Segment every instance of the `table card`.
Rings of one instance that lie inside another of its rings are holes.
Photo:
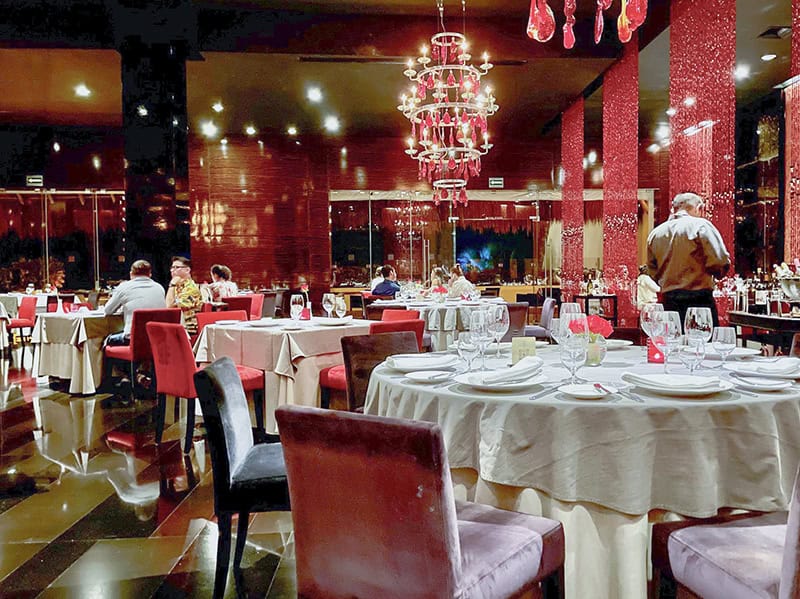
[[[516,337],[512,339],[512,364],[515,364],[523,358],[529,356],[536,356],[536,337]]]

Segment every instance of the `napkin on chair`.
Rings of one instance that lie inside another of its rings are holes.
[[[666,390],[680,391],[681,390],[718,390],[720,387],[720,379],[717,377],[704,377],[689,375],[657,374],[638,374],[627,372],[622,374],[621,379],[626,382],[645,388],[660,388]]]
[[[542,370],[543,362],[541,358],[533,356],[528,356],[523,358],[513,366],[488,373],[479,375],[481,384],[487,384],[504,383],[512,381],[523,380],[535,376]]]

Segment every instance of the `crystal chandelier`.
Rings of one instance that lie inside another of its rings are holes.
[[[530,38],[540,42],[547,42],[553,37],[556,27],[556,22],[553,11],[546,0],[531,0],[531,5],[527,30],[527,34]],[[644,23],[647,14],[648,0],[621,0],[620,14],[617,20],[618,37],[623,44],[631,40],[633,32]],[[564,10],[565,22],[563,26],[563,44],[566,49],[570,49],[574,46],[575,38],[573,29],[575,22],[576,0],[564,0]],[[611,7],[613,0],[596,0],[596,5],[594,35],[595,44],[599,43],[602,36],[604,25],[603,12]]]
[[[481,78],[493,67],[487,54],[483,54],[483,63],[478,67],[472,66],[467,41],[463,34],[444,30],[444,15],[443,0],[436,0],[442,30],[431,38],[429,58],[427,45],[422,47],[421,56],[414,61],[410,60],[404,73],[412,83],[409,93],[401,95],[402,104],[397,107],[411,123],[411,132],[405,152],[418,162],[420,180],[426,179],[434,188],[433,200],[436,205],[449,198],[453,203],[467,204],[466,187],[470,177],[479,176],[481,169],[481,159],[492,147],[489,138],[487,119],[498,110],[491,88],[481,85]],[[465,0],[462,0],[462,15],[465,11]]]

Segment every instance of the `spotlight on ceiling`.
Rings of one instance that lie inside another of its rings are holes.
[[[224,108],[223,104],[219,101],[218,101],[213,104],[212,105],[212,110],[217,113],[221,113],[224,109]]]
[[[74,92],[76,96],[83,98],[87,98],[91,96],[92,92],[84,83],[80,83],[74,87]]]
[[[215,138],[218,132],[218,127],[211,121],[206,121],[201,124],[201,131],[204,136],[208,138]]]
[[[256,134],[257,132],[256,128],[251,124],[245,127],[245,132],[248,136],[252,136]]]
[[[340,123],[339,119],[335,116],[330,115],[325,118],[324,123],[324,127],[327,131],[331,133],[335,133],[339,131],[340,127]]]
[[[677,109],[673,107],[670,107],[665,111],[668,116],[673,116],[677,113]]]
[[[761,56],[761,60],[765,62],[769,62],[777,58],[777,55],[773,53],[768,53]]]
[[[287,128],[287,134],[291,136],[295,136],[298,134],[298,130],[296,126],[290,124]]]
[[[318,103],[322,100],[323,96],[320,88],[316,87],[309,87],[307,90],[307,99],[311,102]]]
[[[746,64],[742,63],[735,66],[734,72],[734,77],[736,81],[741,81],[749,77],[750,73],[750,66]]]
[[[52,145],[52,148],[55,153],[59,152],[61,148],[60,144],[58,142],[54,142]]]

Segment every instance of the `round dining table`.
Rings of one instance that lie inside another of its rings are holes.
[[[600,367],[582,367],[577,374],[587,380],[626,389],[626,395],[612,394],[600,399],[576,399],[558,391],[558,382],[566,382],[568,371],[560,365],[558,346],[550,346],[539,351],[547,382],[512,391],[486,391],[450,379],[432,384],[415,382],[384,364],[373,370],[366,398],[365,413],[437,422],[442,428],[458,498],[561,520],[566,534],[566,598],[571,599],[644,599],[647,595],[651,522],[669,518],[711,516],[726,508],[765,511],[786,510],[800,458],[800,387],[795,383],[779,392],[755,393],[736,389],[692,398],[631,389],[620,379],[624,373],[653,374],[663,372],[663,365],[647,363],[644,347],[631,347],[609,352]],[[732,381],[719,362],[706,361],[698,374]],[[489,368],[507,367],[510,357],[504,354],[488,359]],[[688,374],[680,365],[670,365],[671,373]]]

